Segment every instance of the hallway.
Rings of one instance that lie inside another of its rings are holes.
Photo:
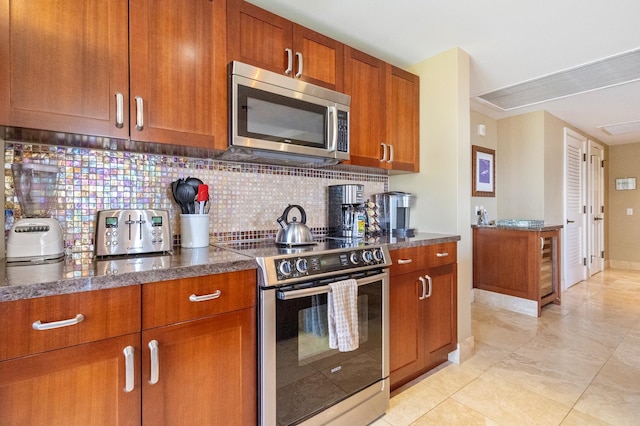
[[[581,282],[562,293],[562,306],[546,305],[540,319],[473,303],[472,308],[472,329],[475,340],[475,356],[461,365],[448,363],[408,386],[393,393],[390,408],[385,416],[372,424],[376,426],[444,425],[637,425],[640,418],[640,271],[607,269],[586,281]]]

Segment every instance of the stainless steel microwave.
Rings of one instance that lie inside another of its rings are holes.
[[[349,160],[349,112],[350,96],[296,79],[285,75],[281,75],[239,62],[231,62],[230,67],[230,132],[229,151],[234,154],[288,161],[295,163],[335,164],[343,160]]]

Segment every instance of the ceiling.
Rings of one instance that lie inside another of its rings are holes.
[[[636,0],[539,0],[533,1],[491,0],[248,0],[259,6],[401,67],[408,67],[454,47],[459,47],[470,55],[471,61],[471,108],[496,119],[543,109],[608,145],[640,142],[640,80],[505,111],[477,100],[479,95],[587,64],[640,48],[640,3]],[[614,135],[607,134],[600,127],[638,121],[635,131]]]

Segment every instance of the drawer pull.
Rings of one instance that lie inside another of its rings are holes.
[[[150,375],[149,384],[156,384],[159,380],[159,363],[158,344],[158,340],[151,340],[148,344],[150,351]]]
[[[435,256],[440,257],[447,257],[449,255],[448,252],[439,252],[435,254],[437,255]]]
[[[399,264],[399,265],[412,263],[413,260],[411,259],[398,259],[397,263]]]
[[[124,348],[123,352],[125,360],[125,384],[124,391],[128,393],[134,390],[134,385],[135,381],[134,368],[134,349],[131,345]]]
[[[70,326],[78,324],[84,320],[84,315],[78,313],[75,317],[70,319],[52,322],[47,323],[43,323],[39,320],[33,323],[32,326],[34,330],[42,331],[47,330],[64,327]]]
[[[217,291],[211,294],[202,295],[200,296],[193,294],[189,295],[189,300],[192,302],[201,302],[219,298],[221,296],[221,292],[222,291],[218,290]]]

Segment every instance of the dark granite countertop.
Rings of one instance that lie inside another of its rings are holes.
[[[472,228],[491,229],[512,230],[516,231],[531,232],[536,232],[557,230],[563,228],[563,225],[549,225],[545,224],[540,226],[534,226],[526,227],[528,226],[506,225],[476,225],[475,224],[471,225]]]
[[[119,287],[182,278],[223,273],[258,268],[253,258],[211,246],[199,249],[184,249],[178,248],[170,255],[160,255],[110,260],[94,260],[91,253],[83,253],[56,263],[19,266],[0,264],[0,302]],[[461,238],[456,235],[429,233],[418,233],[415,237],[405,238],[387,236],[371,239],[370,242],[388,245],[389,250],[457,241]]]

